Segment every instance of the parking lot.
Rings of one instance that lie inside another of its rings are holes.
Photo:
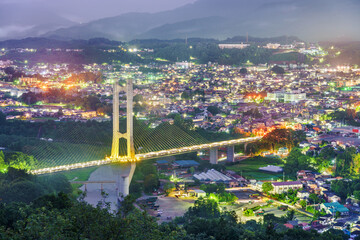
[[[154,204],[159,206],[157,210],[152,209],[149,207],[146,208],[146,211],[151,215],[158,218],[159,222],[170,221],[176,217],[178,217],[183,216],[186,211],[187,211],[189,207],[193,206],[193,204],[195,200],[193,199],[186,199],[171,197],[166,197],[160,196]],[[160,218],[156,216],[161,215]]]

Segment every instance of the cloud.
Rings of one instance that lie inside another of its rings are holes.
[[[16,35],[21,34],[25,31],[32,29],[35,26],[25,26],[9,25],[11,26],[6,26],[0,27],[0,38],[4,38],[11,35]]]

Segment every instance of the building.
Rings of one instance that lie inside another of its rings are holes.
[[[265,46],[264,47],[264,48],[271,49],[277,49],[282,45],[278,43],[269,43]]]
[[[306,100],[306,93],[285,92],[275,92],[273,93],[268,93],[266,98],[265,99],[270,101],[283,102],[298,102],[304,100]]]
[[[310,193],[308,191],[304,190],[300,191],[297,192],[297,197],[299,197],[301,199],[305,199],[309,198]]]
[[[190,62],[185,62],[187,61],[183,62],[177,62],[174,64],[178,67],[187,69],[188,68],[192,67],[192,63]]]
[[[157,168],[163,170],[167,170],[171,169],[170,164],[167,160],[161,159],[163,160],[157,160],[156,163]]]
[[[303,188],[303,184],[299,181],[291,181],[287,182],[273,182],[272,184],[274,188],[272,193],[279,194],[286,192],[291,189],[299,189]]]
[[[326,198],[328,202],[340,202],[341,200],[341,198],[333,193],[333,192],[328,191],[324,191],[323,194],[325,198]]]
[[[337,213],[335,212],[340,212],[341,216],[348,215],[349,215],[349,209],[337,202],[332,202],[328,203],[323,203],[320,205],[320,209],[324,209],[325,212],[329,214],[334,215]]]
[[[269,165],[265,167],[260,167],[259,170],[271,172],[278,173],[283,172],[283,168],[277,166],[271,165]]]
[[[21,84],[30,84],[38,82],[38,79],[37,78],[27,77],[21,77],[19,80]]]
[[[246,48],[250,46],[250,44],[238,43],[236,44],[220,44],[218,45],[220,49],[234,49],[232,48],[238,49],[242,49]]]
[[[202,190],[198,189],[193,189],[195,190],[189,190],[189,194],[193,196],[198,198],[202,197],[206,197],[206,192]]]
[[[312,171],[308,170],[299,170],[297,173],[297,178],[298,180],[302,180],[315,179],[315,175]]]
[[[205,172],[198,174],[194,174],[194,178],[202,182],[222,182],[224,183],[233,180],[232,178],[221,173],[214,169],[212,169]]]
[[[197,167],[200,165],[199,163],[193,160],[178,160],[174,162],[173,166],[176,167],[184,168]]]

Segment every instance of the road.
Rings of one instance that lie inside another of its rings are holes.
[[[224,189],[227,191],[232,192],[236,193],[234,192],[242,191],[246,190],[249,194],[248,195],[255,193],[257,193],[261,195],[262,197],[267,198],[269,198],[261,192],[258,191],[252,188],[248,187],[236,187],[234,188],[230,188]],[[310,213],[296,207],[292,205],[285,203],[281,202],[277,200],[272,199],[274,202],[280,205],[288,206],[290,208],[303,214],[312,218],[313,216],[314,215]],[[249,198],[248,200],[254,201],[254,199]],[[238,197],[240,200],[241,201],[242,199]],[[242,201],[247,201],[246,199]]]

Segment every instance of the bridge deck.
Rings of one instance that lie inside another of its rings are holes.
[[[244,138],[232,140],[217,142],[206,144],[196,145],[192,146],[159,151],[155,152],[151,152],[142,154],[136,154],[134,159],[128,159],[127,156],[122,157],[114,159],[110,158],[80,163],[76,163],[72,164],[59,166],[40,169],[35,170],[31,170],[30,173],[37,175],[45,174],[70,170],[103,165],[115,163],[139,161],[149,159],[168,156],[176,155],[191,152],[214,148],[230,146],[240,144],[247,143],[259,140],[263,137],[250,137],[248,138]]]

